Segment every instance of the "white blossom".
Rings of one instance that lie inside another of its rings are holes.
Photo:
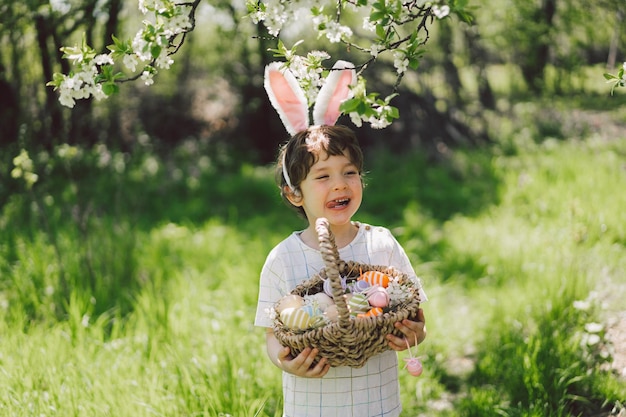
[[[375,32],[376,30],[376,24],[370,21],[369,16],[365,16],[367,17],[364,17],[362,26],[363,28],[364,29],[371,32]]]
[[[335,43],[340,42],[343,37],[348,38],[352,36],[352,31],[349,27],[342,25],[335,21],[331,21],[327,23],[326,36],[330,42]]]
[[[382,47],[380,44],[372,44],[370,48],[370,54],[375,58],[377,57]]]
[[[155,63],[157,67],[165,69],[169,69],[170,67],[174,62],[174,60],[170,57],[166,51],[164,49],[156,60]]]
[[[361,127],[362,125],[362,119],[359,113],[355,112],[351,112],[349,115],[350,118],[353,124],[357,127]]]
[[[153,78],[153,74],[149,71],[143,71],[141,77],[141,78],[144,82],[145,85],[148,86],[152,85],[154,82]]]
[[[432,6],[432,10],[435,15],[438,19],[441,19],[447,16],[449,16],[448,15],[450,11],[450,7],[447,5],[440,6],[436,5]]]
[[[98,65],[102,65],[109,64],[113,66],[114,62],[110,54],[99,54],[101,55],[97,55],[94,59],[94,63]]]
[[[394,66],[396,69],[398,74],[400,74],[404,73],[408,69],[409,61],[404,53],[397,50],[394,54]]]
[[[138,63],[138,59],[136,55],[134,54],[125,54],[123,58],[123,63],[129,70],[133,72],[136,71],[136,67]]]

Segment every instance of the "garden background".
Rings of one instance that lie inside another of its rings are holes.
[[[273,181],[272,159],[286,135],[262,88],[263,65],[272,60],[267,33],[244,18],[245,10],[238,1],[205,1],[198,10],[198,22],[170,71],[159,74],[153,87],[138,82],[124,83],[119,94],[105,101],[80,100],[72,110],[61,107],[53,90],[45,86],[55,72],[69,69],[58,48],[85,39],[102,50],[113,34],[128,31],[140,18],[134,2],[81,0],[45,2],[0,0],[0,391],[0,416],[279,416],[281,408],[280,372],[264,356],[264,331],[253,326],[259,272],[268,251],[293,230],[306,226],[282,204]],[[386,130],[356,129],[366,152],[367,185],[358,220],[388,226],[406,249],[430,296],[425,306],[429,338],[417,349],[426,369],[419,379],[402,372],[403,416],[626,416],[626,112],[624,92],[618,88],[612,96],[602,74],[616,71],[625,59],[624,1],[491,1],[474,8],[473,27],[446,18],[435,24],[420,68],[407,74],[394,102],[402,117]],[[394,68],[390,62],[377,68],[373,88],[389,89]],[[302,37],[323,44],[305,31],[293,33],[293,42]],[[326,44],[342,57],[341,47]]]

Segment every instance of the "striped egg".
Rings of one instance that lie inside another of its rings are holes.
[[[390,279],[389,276],[379,271],[368,271],[361,274],[358,280],[364,280],[373,286],[376,285],[386,288],[389,284]]]
[[[311,327],[311,317],[306,311],[301,308],[296,308],[290,307],[284,309],[280,314],[280,318],[285,326],[290,329],[295,330],[303,330]]]
[[[305,305],[300,308],[305,312],[311,317],[312,317],[323,314],[320,308],[316,306],[310,305]]]
[[[383,312],[382,308],[378,307],[373,307],[375,308],[372,308],[366,313],[365,314],[366,317],[375,317],[379,316],[383,314]]]
[[[370,285],[367,281],[363,280],[358,280],[353,283],[352,287],[352,291],[356,293],[360,293],[366,291],[369,287],[370,289]]]
[[[369,303],[365,295],[361,294],[355,294],[348,300],[348,305],[351,315],[355,316],[360,313],[364,313],[369,311],[370,307]]]
[[[326,294],[331,297],[333,297],[331,283],[330,279],[325,279],[323,285],[323,289]],[[347,287],[347,278],[341,278],[341,284],[343,291],[345,291]]]

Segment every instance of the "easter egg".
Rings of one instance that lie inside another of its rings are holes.
[[[303,308],[299,308],[287,307],[280,313],[280,317],[283,323],[287,328],[295,330],[303,330],[311,327],[311,317]]]
[[[383,314],[383,312],[382,308],[378,307],[373,307],[375,308],[371,308],[366,314],[365,312],[365,316],[370,317],[375,317],[379,316]]]
[[[366,291],[369,287],[370,289],[370,285],[367,281],[363,280],[358,280],[354,282],[353,287],[353,292],[360,293]]]
[[[362,294],[355,294],[348,300],[348,306],[352,315],[356,315],[360,313],[366,313],[370,308],[369,301],[368,303],[366,296]]]
[[[333,304],[334,304],[334,300],[324,292],[320,292],[313,295],[311,297],[313,301],[313,304],[317,306],[320,310],[324,311],[328,308],[327,307]]]
[[[388,292],[383,287],[375,286],[372,291],[368,293],[368,298],[369,304],[373,307],[384,307],[388,306],[390,299]]]
[[[324,282],[323,287],[324,293],[331,297],[333,296],[332,290],[331,281],[330,279],[325,279]],[[341,278],[341,286],[343,291],[345,291],[347,287],[347,278]]]
[[[304,299],[300,296],[294,294],[290,294],[281,298],[276,305],[276,309],[279,314],[284,310],[288,308],[298,308],[304,306]]]
[[[330,322],[335,323],[338,321],[338,317],[339,317],[338,313],[337,306],[336,304],[332,304],[325,310],[323,314]]]
[[[413,376],[419,376],[421,375],[423,371],[423,367],[420,360],[416,358],[406,358],[404,359],[407,363],[406,368],[409,373]]]
[[[388,285],[390,280],[389,276],[381,272],[377,271],[367,271],[362,273],[358,279],[359,280],[364,280],[371,285],[377,285],[386,288]]]
[[[313,317],[321,314],[322,312],[320,308],[312,305],[305,305],[300,308],[310,316],[308,317]]]

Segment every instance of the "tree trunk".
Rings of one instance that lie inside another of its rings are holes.
[[[487,76],[486,68],[488,63],[487,52],[481,42],[481,37],[478,29],[481,25],[476,25],[467,28],[464,32],[467,44],[470,63],[476,68],[476,73],[477,91],[480,103],[484,108],[493,110],[495,107],[495,98]]]
[[[619,40],[622,29],[622,26],[624,18],[624,11],[619,9],[616,13],[616,20],[614,32],[610,43],[609,52],[607,60],[607,69],[611,71],[615,68],[616,65]]]
[[[557,0],[542,0],[541,7],[532,13],[531,20],[537,24],[539,30],[533,34],[534,38],[530,45],[534,46],[528,50],[526,58],[520,65],[523,77],[530,89],[537,94],[544,86],[544,72],[549,60],[550,46],[552,39],[550,33],[556,11],[556,4]]]
[[[39,141],[47,148],[51,147],[54,141],[62,136],[63,128],[63,120],[61,110],[55,93],[52,88],[46,88],[45,93],[46,97],[45,106],[45,115],[39,132],[34,132]],[[48,43],[53,36],[52,24],[42,15],[37,15],[35,19],[35,24],[37,35],[37,41],[40,52],[41,64],[44,84],[53,79],[53,59],[50,53]]]

